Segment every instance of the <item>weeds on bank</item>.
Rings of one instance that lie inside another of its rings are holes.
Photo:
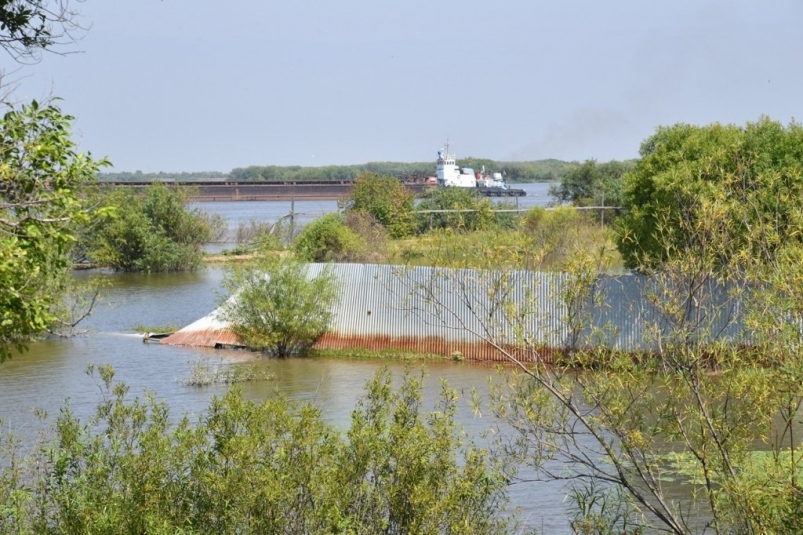
[[[172,322],[171,322],[166,325],[151,325],[135,324],[132,328],[135,332],[143,334],[152,333],[158,334],[173,333],[181,329],[182,328]]]
[[[28,454],[21,452],[16,443],[0,432],[0,533],[35,534],[159,534],[282,533],[290,535],[345,533],[459,533],[469,535],[519,533],[508,511],[506,486],[513,474],[498,452],[469,442],[456,422],[459,395],[443,383],[439,400],[429,412],[423,406],[423,379],[406,374],[398,387],[392,386],[390,372],[382,370],[368,381],[345,431],[326,423],[321,407],[293,402],[278,394],[258,403],[245,399],[241,391],[234,387],[191,420],[186,414],[178,419],[153,394],[131,399],[127,386],[114,380],[112,367],[100,366],[87,372],[100,374],[101,399],[91,417],[81,420],[67,406],[61,409],[50,433]]]
[[[412,237],[400,239],[386,239],[365,230],[366,222],[349,220],[342,224],[358,230],[364,247],[350,252],[336,251],[321,255],[317,261],[326,258],[341,262],[363,262],[445,267],[545,270],[558,271],[566,270],[568,260],[576,250],[601,251],[608,259],[605,263],[615,270],[624,264],[610,236],[610,229],[604,226],[591,214],[568,208],[549,210],[534,208],[505,225],[492,225],[472,230],[467,224],[441,228],[432,228]],[[215,256],[207,256],[207,261],[252,260],[255,253],[264,254],[271,248],[254,248],[246,244],[240,244]]]
[[[573,252],[579,250],[603,252],[607,259],[605,263],[615,269],[621,268],[623,263],[610,236],[609,230],[587,214],[565,208],[551,211],[535,209],[522,215],[515,229],[498,228],[470,231],[449,228],[431,231],[415,237],[388,242],[387,263],[427,266],[507,269],[564,270]]]

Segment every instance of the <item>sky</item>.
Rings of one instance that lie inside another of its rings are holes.
[[[111,159],[115,171],[171,172],[223,171],[251,165],[347,165],[375,161],[432,162],[448,139],[454,155],[508,161],[546,159],[605,161],[638,157],[639,144],[663,124],[747,123],[764,115],[784,123],[803,116],[803,3],[798,0],[675,0],[671,1],[599,0],[292,0],[87,0],[75,4],[87,29],[62,55],[46,53],[39,63],[18,67],[9,57],[0,57],[0,65],[17,81],[16,100],[59,96],[61,109],[75,117],[74,136],[80,150]]]

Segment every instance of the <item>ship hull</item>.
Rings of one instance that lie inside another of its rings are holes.
[[[526,196],[526,191],[522,189],[515,189],[499,187],[477,187],[478,192],[482,195],[486,196],[501,197],[505,196],[512,197]]]

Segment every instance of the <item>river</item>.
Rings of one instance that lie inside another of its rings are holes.
[[[117,378],[131,387],[131,396],[150,392],[167,403],[176,419],[183,414],[198,415],[205,410],[212,396],[223,394],[228,387],[224,385],[201,387],[187,386],[181,381],[190,376],[192,364],[203,359],[225,363],[254,359],[249,352],[176,347],[145,343],[134,331],[134,325],[188,324],[216,307],[222,274],[219,268],[211,268],[201,273],[151,274],[128,274],[102,273],[109,284],[105,299],[82,327],[90,332],[73,338],[43,340],[30,344],[29,350],[0,365],[0,417],[5,431],[11,431],[31,443],[44,424],[34,413],[34,408],[48,411],[51,422],[61,405],[68,403],[80,417],[87,417],[101,399],[98,380],[84,373],[88,365],[112,364]],[[281,392],[291,398],[319,405],[330,422],[344,430],[348,425],[351,411],[366,382],[383,366],[388,366],[399,377],[409,365],[400,362],[330,359],[286,359],[267,362],[276,380],[239,384],[248,398],[259,400]],[[487,395],[489,376],[496,373],[491,367],[475,363],[429,362],[424,367],[428,376],[425,385],[426,406],[433,408],[440,389],[439,379],[444,378],[463,395],[458,420],[470,435],[477,437],[496,422],[489,416],[475,417],[468,401],[472,387]],[[562,512],[564,493],[559,485],[530,483],[513,485],[510,490],[512,505],[520,508],[528,524],[546,533],[564,533],[567,519]]]
[[[292,212],[300,226],[327,213],[337,211],[337,200],[303,200],[291,201],[247,201],[203,202],[193,203],[191,206],[205,212],[221,216],[228,224],[228,240],[239,225],[247,225],[250,221],[261,222],[274,222],[280,218],[287,216]],[[504,202],[512,204],[521,209],[525,209],[540,206],[546,206],[555,199],[548,194],[550,183],[530,183],[526,184],[515,184],[511,187],[525,190],[528,194],[523,197],[495,197],[490,199],[496,203]]]
[[[34,415],[33,408],[49,412],[51,421],[63,404],[68,403],[79,416],[87,417],[101,399],[98,381],[85,374],[86,365],[112,364],[118,379],[129,385],[132,396],[150,392],[168,404],[175,419],[183,414],[198,415],[205,410],[212,396],[223,394],[228,387],[221,385],[198,387],[187,386],[181,381],[189,376],[193,363],[202,360],[226,363],[255,358],[247,352],[175,347],[144,343],[134,330],[135,325],[186,325],[211,311],[218,304],[222,272],[218,267],[200,273],[138,274],[100,273],[109,285],[105,298],[82,327],[88,333],[73,338],[49,339],[30,344],[29,350],[0,365],[0,414],[4,430],[17,434],[30,443],[45,423]],[[279,391],[293,399],[314,402],[322,408],[327,419],[340,428],[347,428],[352,409],[366,382],[382,366],[387,365],[398,377],[408,365],[404,363],[357,360],[288,359],[266,362],[277,380],[242,384],[245,395],[252,399],[264,399]],[[459,423],[475,438],[495,423],[490,416],[476,417],[468,404],[471,388],[487,395],[489,376],[497,372],[488,366],[472,363],[439,362],[424,365],[428,374],[425,392],[428,407],[433,407],[440,389],[439,379],[444,378],[463,395]],[[526,524],[544,534],[567,532],[563,487],[557,484],[519,483],[510,488],[511,505],[519,508]],[[289,212],[290,202],[206,203],[199,208],[223,215],[232,227],[251,218],[270,221]],[[335,202],[295,202],[295,210],[311,218],[337,208]],[[519,199],[522,207],[546,204],[546,187],[542,184],[523,185],[543,193]]]

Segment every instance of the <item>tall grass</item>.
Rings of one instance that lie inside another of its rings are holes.
[[[565,269],[572,252],[579,250],[594,251],[605,257],[606,264],[618,268],[622,266],[622,261],[612,239],[610,229],[601,225],[598,219],[591,214],[568,208],[549,210],[538,208],[520,215],[513,228],[497,227],[487,229],[463,232],[450,228],[430,232],[412,238],[391,241],[388,245],[388,263],[450,267],[534,269],[559,271]]]

